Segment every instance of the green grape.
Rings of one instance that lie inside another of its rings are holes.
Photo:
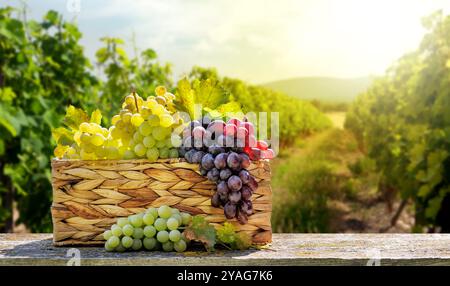
[[[120,242],[119,244],[115,249],[116,252],[125,252],[126,250],[126,249]]]
[[[91,134],[87,133],[82,133],[80,137],[80,141],[84,143],[91,143]]]
[[[132,236],[133,232],[134,234],[134,229],[132,225],[130,224],[126,224],[122,229],[123,234],[127,236]]]
[[[143,141],[142,141],[145,147],[150,148],[154,146],[155,146],[156,142],[156,141],[153,137],[149,136],[145,136],[147,137],[144,137]]]
[[[110,252],[114,251],[114,247],[111,247],[107,241],[104,246],[106,251]]]
[[[154,148],[149,148],[146,153],[147,159],[152,162],[155,162],[159,157],[159,153],[158,149]]]
[[[117,226],[119,225],[114,224],[113,226],[112,224],[111,230],[113,235],[119,237],[122,235],[122,231],[121,227]]]
[[[119,218],[117,221],[117,225],[122,228],[126,225],[128,224],[128,218]]]
[[[176,148],[180,147],[182,144],[182,139],[179,135],[175,134],[172,134],[170,139],[171,143],[171,147],[172,146]]]
[[[155,236],[156,232],[156,230],[154,226],[149,225],[145,227],[143,231],[145,236],[147,237],[151,237]]]
[[[188,223],[190,223],[192,218],[190,214],[183,212],[181,214],[182,220],[182,224],[186,226],[190,224]]]
[[[162,150],[161,148],[159,152],[160,154],[160,158],[165,159],[167,159],[169,156],[169,149],[167,148],[162,148]]]
[[[145,107],[143,107],[140,111],[140,113],[143,119],[147,119],[150,115],[151,114],[151,110],[149,108]]]
[[[145,214],[145,212],[143,212],[135,214],[142,219],[143,219],[143,218]]]
[[[153,225],[155,219],[154,218],[152,214],[148,213],[147,213],[143,216],[143,220],[144,224],[148,226]]]
[[[149,98],[147,98],[147,104],[148,108],[152,110],[153,111],[158,104],[155,99]]]
[[[166,144],[165,140],[161,140],[163,141],[156,141],[155,147],[159,149],[161,149],[165,147],[166,145]]]
[[[143,245],[145,249],[149,250],[153,250],[155,248],[157,241],[154,237],[148,237],[143,240]]]
[[[165,114],[160,116],[160,125],[163,127],[167,127],[171,126],[174,122],[173,118],[172,116],[168,114]]]
[[[176,230],[171,230],[169,234],[169,238],[172,242],[176,242],[180,240],[181,239],[181,235],[180,231]]]
[[[106,241],[107,240],[111,237],[113,236],[113,235],[111,230],[107,230],[103,233],[103,237]]]
[[[131,247],[133,243],[133,239],[129,236],[126,236],[122,237],[121,241],[122,245],[126,248],[130,248]]]
[[[126,150],[123,155],[123,158],[129,160],[129,159],[133,159],[135,158],[135,154],[134,152],[130,150]]]
[[[82,132],[91,133],[92,131],[91,125],[87,122],[84,122],[80,124],[79,129]]]
[[[184,240],[180,239],[180,240],[174,243],[174,248],[176,252],[184,252],[186,250],[187,246],[186,242]]]
[[[107,241],[107,243],[108,243],[110,247],[114,248],[118,246],[120,242],[120,241],[119,237],[115,236],[111,236]]]
[[[108,155],[107,157],[111,159],[118,159],[120,156],[118,149],[118,148],[110,146],[111,147],[107,147],[107,151]]]
[[[95,146],[100,146],[104,143],[106,139],[102,134],[97,133],[91,137],[91,144],[93,144]]]
[[[135,143],[139,143],[143,141],[144,137],[145,136],[142,136],[139,132],[135,132],[133,135],[133,139]]]
[[[135,104],[135,99],[133,95],[130,95],[126,96],[126,97],[124,101],[127,105],[131,105]]]
[[[141,249],[142,247],[142,243],[141,239],[135,239],[133,240],[132,249],[136,251]]]
[[[179,224],[178,220],[177,219],[177,218],[172,217],[168,219],[166,225],[167,223],[167,228],[170,230],[174,230],[178,228]]]
[[[165,205],[158,207],[158,213],[159,217],[166,219],[170,218],[170,217],[172,213],[170,206]]]
[[[169,239],[169,233],[167,231],[163,230],[157,233],[156,238],[159,242],[163,243],[168,241]]]
[[[178,150],[173,148],[174,149],[170,149],[169,154],[169,158],[178,158],[179,156]]]
[[[167,227],[166,223],[166,219],[162,218],[157,218],[159,219],[156,219],[154,223],[154,227],[155,227],[157,231],[162,231],[166,229]]]
[[[141,227],[143,224],[142,216],[141,218],[140,216],[136,214],[137,215],[133,215],[129,217],[129,221],[130,221],[132,226],[135,227]]]
[[[176,214],[180,215],[180,213],[179,209],[175,208],[171,208],[171,213],[173,214],[171,215]]]
[[[122,118],[123,122],[128,123],[130,123],[132,115],[132,113],[128,112],[126,112],[126,113],[122,115]]]
[[[107,149],[105,147],[101,146],[102,147],[98,147],[95,149],[95,153],[98,158],[102,158],[107,157],[108,153],[107,155]]]
[[[152,214],[152,215],[155,219],[158,218],[158,210],[156,208],[152,207],[151,207],[147,209],[146,212]]]
[[[136,113],[137,114],[133,114],[131,118],[131,124],[137,127],[141,125],[144,121],[143,117],[140,114]]]
[[[174,246],[173,242],[169,241],[168,241],[164,243],[163,242],[162,247],[165,252],[168,252],[173,251],[174,247]]]
[[[140,143],[138,144],[134,147],[134,151],[135,153],[138,157],[142,157],[146,154],[147,150],[143,144]]]
[[[121,119],[119,115],[114,115],[112,118],[111,123],[112,125],[116,125],[117,122]]]
[[[148,122],[143,122],[139,127],[139,131],[141,135],[145,137],[146,136],[150,135],[151,132],[152,134],[152,128]]]
[[[153,114],[160,116],[164,114],[166,110],[165,109],[163,105],[159,104],[157,104],[152,110]]]
[[[166,130],[166,129],[160,126],[156,126],[152,131],[152,135],[156,140],[161,141],[164,139],[165,139],[167,131]]]
[[[181,226],[183,221],[182,222],[182,218],[180,214],[174,213],[173,213],[171,217],[177,219],[179,226]]]
[[[136,227],[138,228],[134,228],[134,231],[132,237],[136,239],[142,239],[144,237],[144,233],[142,228],[140,227]]]
[[[150,115],[148,118],[148,123],[149,121],[150,126],[155,127],[159,126],[160,124],[160,120],[158,116],[154,115]]]
[[[88,142],[88,143],[83,142],[80,144],[80,148],[85,150],[87,153],[91,153],[95,152],[96,146],[95,146],[92,144]]]

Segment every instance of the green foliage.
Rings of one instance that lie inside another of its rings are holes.
[[[93,67],[85,55],[83,48],[79,43],[81,34],[76,25],[63,20],[61,15],[54,11],[47,12],[41,21],[30,20],[25,22],[25,11],[8,7],[0,9],[0,205],[0,230],[11,230],[12,204],[16,200],[20,216],[18,223],[24,223],[33,232],[51,232],[51,221],[49,209],[51,203],[50,162],[55,142],[68,140],[71,129],[77,129],[79,123],[89,118],[87,114],[81,113],[74,106],[87,110],[94,110],[98,105],[111,112],[104,118],[111,118],[112,113],[133,84],[140,91],[150,94],[159,83],[170,87],[171,81],[169,77],[171,71],[170,64],[160,65],[156,60],[156,53],[151,50],[144,50],[139,56],[130,59],[122,48],[123,42],[118,39],[104,38],[105,47],[97,52],[99,72],[106,77],[105,81],[93,75]],[[67,109],[67,116],[64,122],[70,129],[55,129],[52,136],[52,129],[57,128],[63,119],[66,111],[60,107],[74,105]],[[99,111],[94,111],[90,120],[98,123],[103,119]]]
[[[429,31],[424,37],[418,49],[402,57],[387,71],[386,75],[376,80],[367,92],[358,97],[347,116],[346,127],[354,132],[358,139],[361,147],[374,160],[384,182],[391,187],[397,189],[403,198],[411,198],[416,205],[416,222],[419,226],[432,225],[441,225],[438,219],[443,199],[450,194],[450,183],[449,179],[450,169],[450,63],[449,59],[450,41],[450,16],[444,17],[440,11],[423,20],[424,24]],[[444,222],[448,225],[448,218]]]

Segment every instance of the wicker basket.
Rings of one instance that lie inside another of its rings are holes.
[[[210,203],[210,199],[216,188],[215,184],[199,174],[199,168],[197,164],[190,164],[181,159],[159,160],[155,163],[150,163],[146,160],[100,160],[96,161],[58,160],[54,159],[52,165],[53,203],[51,209],[53,223],[54,245],[72,245],[76,244],[93,245],[104,243],[102,233],[112,225],[118,218],[141,212],[151,206],[157,207],[163,205],[168,205],[193,215],[204,215],[209,222],[217,227],[227,221],[223,213],[223,209],[212,207]],[[247,224],[241,225],[234,219],[230,221],[238,231],[245,231],[252,235],[253,243],[258,244],[265,244],[271,242],[272,235],[270,222],[272,205],[271,199],[270,174],[269,162],[265,161],[253,162],[249,170],[259,183],[258,189],[252,196],[254,214],[250,216]]]

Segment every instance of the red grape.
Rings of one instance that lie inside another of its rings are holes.
[[[261,152],[261,157],[265,159],[273,159],[275,156],[274,151],[272,149],[268,149]]]
[[[255,130],[253,124],[250,122],[243,122],[238,126],[246,128],[249,134],[249,135],[253,135],[255,134]]]
[[[233,124],[227,124],[224,129],[224,135],[232,136],[236,135],[237,131],[237,126]]]
[[[256,161],[261,159],[261,153],[262,151],[260,149],[256,148],[252,148],[250,153],[249,156],[251,160]]]
[[[257,146],[257,141],[255,136],[254,135],[250,135],[246,137],[245,141],[245,145],[246,147],[250,147],[253,148]]]
[[[268,143],[263,140],[258,140],[257,142],[257,146],[255,146],[261,150],[267,150],[268,148]]]
[[[240,126],[241,122],[239,119],[235,118],[230,118],[232,119],[228,120],[227,124],[233,124],[237,126]]]
[[[193,129],[192,133],[195,139],[202,139],[204,134],[205,134],[205,130],[202,126],[198,126]]]
[[[237,131],[236,135],[237,133],[237,138],[244,139],[248,137],[249,135],[248,130],[246,128],[242,127],[238,127]]]

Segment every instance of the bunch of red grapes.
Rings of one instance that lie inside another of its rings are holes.
[[[211,200],[212,206],[217,207],[223,206],[226,219],[236,218],[242,224],[246,224],[249,216],[254,212],[251,200],[252,193],[258,188],[258,184],[254,177],[246,170],[251,165],[251,160],[270,159],[274,157],[274,153],[265,141],[256,141],[254,126],[246,120],[231,119],[227,122],[220,120],[212,120],[204,116],[201,121],[197,120],[191,121],[183,132],[183,144],[180,148],[180,155],[185,157],[188,162],[200,164],[200,173],[217,184],[217,190]]]

